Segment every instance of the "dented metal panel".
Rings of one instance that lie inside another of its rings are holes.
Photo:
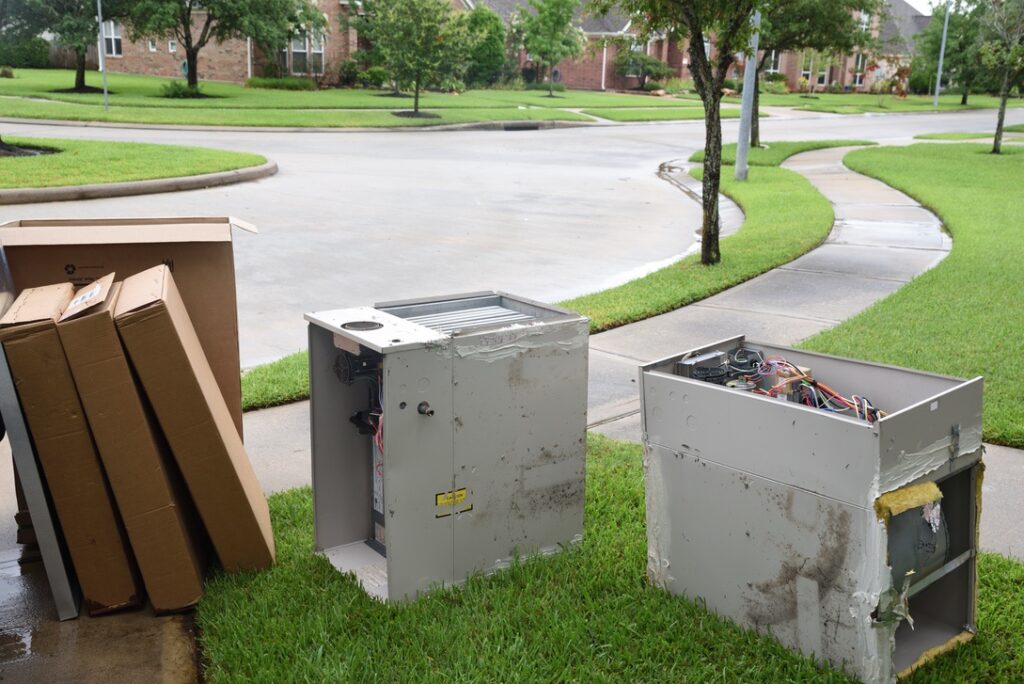
[[[570,312],[498,292],[487,292],[309,314],[314,486],[317,547],[340,571],[352,572],[370,594],[385,600],[408,600],[436,586],[460,582],[471,573],[498,571],[518,555],[553,552],[581,538],[583,521],[588,335],[588,319]],[[383,521],[370,508],[382,489]],[[378,473],[373,454],[384,452]]]
[[[751,342],[739,336],[642,366],[640,376],[644,436],[649,578],[671,592],[707,601],[708,607],[742,625],[770,633],[783,644],[832,663],[866,682],[889,681],[970,637],[974,629],[981,430],[982,379],[966,381]],[[873,422],[673,374],[676,360],[750,346],[813,370],[816,380],[868,396],[889,414]],[[917,527],[942,536],[942,547],[927,553],[919,574],[895,578],[889,558],[909,558],[905,544],[928,543],[929,535],[914,537]],[[889,517],[875,501],[888,492],[885,500],[907,500],[899,534],[889,535]],[[927,481],[932,495],[927,502],[911,496]]]

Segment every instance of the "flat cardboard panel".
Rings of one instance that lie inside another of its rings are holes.
[[[247,229],[247,225],[235,219],[226,218],[47,220],[13,222],[0,226],[0,243],[8,261],[16,291],[62,281],[81,287],[113,271],[127,276],[163,263],[170,267],[239,435],[242,429],[241,393],[234,264],[230,232],[232,225]]]
[[[34,300],[35,314],[27,314],[28,307],[15,304],[11,309],[27,319],[45,310],[54,311],[50,319],[17,325],[17,313],[3,320],[7,325],[0,333],[20,402],[57,513],[88,610],[93,615],[140,604],[142,591],[127,544],[75,387],[56,328],[55,320],[70,300],[72,292],[66,283],[24,292],[23,298]]]
[[[138,308],[127,308],[120,304],[115,308],[115,319],[121,338],[166,437],[222,565],[229,571],[261,569],[270,566],[274,559],[274,543],[267,503],[214,377],[170,272],[166,266],[158,266],[124,280],[121,297],[128,304],[144,300],[156,287],[162,293],[160,297]]]
[[[194,605],[202,596],[205,562],[200,533],[191,502],[153,417],[144,404],[125,355],[113,319],[113,303],[117,301],[120,284],[116,282],[103,296],[97,295],[88,301],[77,317],[58,323],[58,330],[72,374],[149,597],[155,612],[179,611]],[[110,279],[106,277],[78,292],[76,300],[84,297]]]

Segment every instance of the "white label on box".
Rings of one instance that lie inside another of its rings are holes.
[[[69,310],[72,309],[77,308],[100,295],[103,289],[103,284],[98,282],[95,286],[86,291],[81,293],[73,299],[66,308]]]

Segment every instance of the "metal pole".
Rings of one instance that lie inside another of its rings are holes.
[[[944,21],[937,72],[935,89],[933,101],[933,108],[937,109],[939,104],[939,96],[941,89],[941,81],[948,28],[949,17],[951,10],[951,0],[947,0]]]
[[[735,180],[746,180],[748,175],[748,165],[747,160],[750,141],[750,132],[753,109],[755,82],[761,15],[758,10],[753,17],[753,25],[749,45],[749,49],[745,59],[744,68],[744,81],[742,97],[742,105],[735,168]]]
[[[102,0],[97,0],[97,16],[99,28],[98,56],[99,66],[102,74],[103,90],[103,106],[105,112],[109,110],[109,103],[107,73],[105,65],[105,42],[103,32],[103,25]]]

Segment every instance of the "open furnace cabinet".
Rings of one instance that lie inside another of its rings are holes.
[[[516,554],[550,553],[582,537],[583,521],[588,342],[588,320],[577,314],[500,293],[489,292],[306,314],[309,325],[313,490],[316,546],[340,571],[353,573],[368,593],[383,600],[407,600],[437,585],[459,583],[472,573],[490,573],[507,566]]]
[[[867,682],[891,681],[971,637],[975,631],[976,565],[982,467],[982,378],[967,381],[752,342],[737,337],[644,365],[640,373],[645,453],[649,578],[675,594],[704,598],[709,609],[759,631],[768,631],[784,645],[825,660]],[[766,391],[783,379],[743,375],[761,360],[782,357],[804,374],[842,394],[863,396],[887,415],[872,413],[863,402],[853,410],[832,399],[824,409],[802,382],[791,382],[767,396]]]

